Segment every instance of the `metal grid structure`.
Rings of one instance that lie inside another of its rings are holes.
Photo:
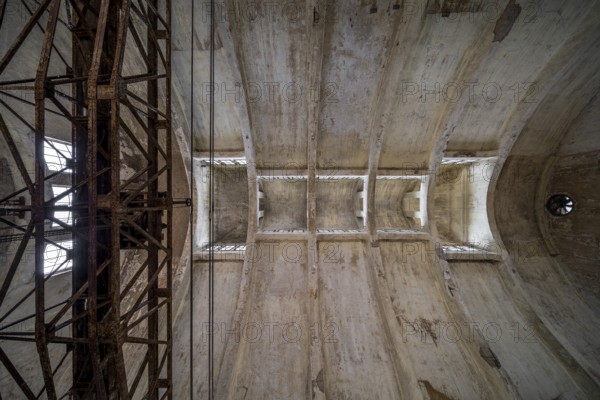
[[[0,55],[0,92],[7,101],[0,99],[0,129],[23,187],[0,199],[0,224],[11,229],[5,239],[16,247],[0,285],[0,305],[7,309],[0,317],[0,362],[26,398],[73,399],[144,398],[152,400],[172,398],[172,195],[171,65],[171,0],[0,0],[0,35],[9,30],[6,9],[16,5],[29,11],[29,17],[6,52]],[[64,299],[55,304],[46,304],[46,287],[60,266],[50,273],[44,273],[44,255],[47,244],[66,253],[62,263],[71,262],[72,290]],[[53,133],[46,122],[48,114],[60,117],[71,132],[72,155],[53,148],[67,162],[57,170],[50,169],[43,155],[52,144]],[[21,373],[5,350],[19,342],[35,343],[44,384],[39,393],[33,388],[41,385],[30,376]],[[36,75],[14,78],[19,66],[13,61],[34,30],[43,35],[40,53],[28,57],[39,57]],[[33,132],[34,170],[29,172],[22,144],[5,120],[8,116]],[[124,176],[121,170],[121,145],[126,140],[143,159],[133,175]],[[7,295],[17,283],[14,278],[22,268],[34,268],[34,281],[25,297],[19,299]],[[56,196],[49,194],[51,181],[70,181],[69,188]],[[14,331],[10,328],[27,320],[35,322],[31,331]],[[33,92],[34,102],[10,94],[14,89]],[[51,62],[64,64],[64,74],[56,76],[49,73]],[[54,211],[69,211],[72,217],[70,224],[54,216]],[[24,316],[19,309],[34,298],[34,312]],[[71,379],[67,386],[55,378],[66,370]],[[33,247],[35,261],[28,263],[24,255]],[[59,32],[70,39],[70,46],[57,39]],[[72,197],[72,205],[60,204],[65,195]],[[60,244],[66,237],[72,241],[72,249]],[[128,252],[136,252],[137,258],[127,257]],[[62,357],[54,357],[58,345]]]

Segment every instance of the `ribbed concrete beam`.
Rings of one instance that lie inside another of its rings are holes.
[[[418,398],[411,388],[416,382],[416,378],[410,369],[404,366],[402,360],[407,358],[402,346],[392,334],[390,321],[395,321],[397,317],[391,303],[387,283],[384,278],[382,261],[378,243],[378,233],[375,218],[375,196],[379,164],[382,149],[384,128],[387,116],[380,111],[384,109],[385,97],[381,95],[386,85],[393,68],[390,68],[389,61],[393,59],[398,47],[391,44],[397,42],[402,24],[397,23],[387,45],[389,49],[384,71],[379,81],[376,91],[379,95],[375,96],[376,101],[371,106],[369,129],[370,140],[368,166],[368,174],[366,179],[367,201],[366,213],[367,217],[367,229],[371,246],[366,246],[372,265],[369,269],[370,284],[377,300],[377,305],[381,314],[386,341],[390,344],[396,379],[399,383],[397,388],[400,398]],[[404,178],[404,174],[396,175],[399,179],[411,179]],[[409,385],[403,385],[408,381],[412,383]],[[383,176],[389,177],[384,171]]]
[[[258,221],[258,194],[254,139],[252,124],[246,97],[242,101],[238,103],[238,113],[244,147],[243,154],[232,152],[236,157],[242,155],[246,158],[248,185],[248,215],[247,244],[254,244]],[[217,29],[234,81],[241,82],[243,88],[248,86],[241,50],[241,41],[239,29],[234,26],[238,19],[233,18],[227,23],[217,23]],[[228,398],[233,396],[229,391],[234,389],[232,384],[235,374],[235,363],[241,357],[240,344],[233,341],[225,344],[221,360],[216,360],[216,386],[219,393],[229,393]],[[243,270],[238,300],[232,320],[234,324],[241,324],[246,312],[249,288],[253,273],[252,267],[253,263],[249,262],[249,258],[244,257]],[[232,157],[231,152],[222,152],[223,157]]]
[[[319,118],[320,106],[319,102],[309,101],[307,119],[308,123],[307,170],[307,214],[308,236],[308,260],[307,264],[309,304],[309,326],[316,326],[320,325],[319,302],[319,281],[317,239],[316,235],[317,225],[317,211],[316,207],[317,187],[317,145],[319,126]],[[308,2],[308,9],[314,12],[307,12],[308,46],[309,44],[307,66],[309,73],[309,87],[317,89],[317,98],[320,98],[323,54],[324,50],[325,25],[326,20],[325,16],[327,4],[325,0],[314,0]],[[319,338],[311,335],[309,347],[309,380],[307,390],[307,399],[318,400],[325,399],[325,395],[320,389],[318,381],[322,373],[323,363]]]

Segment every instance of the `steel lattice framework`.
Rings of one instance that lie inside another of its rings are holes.
[[[11,5],[28,11],[28,18],[0,60],[0,130],[23,186],[0,200],[0,224],[11,231],[6,235],[14,250],[0,278],[0,362],[27,398],[95,398],[145,398],[153,400],[172,398],[172,193],[171,66],[171,0],[0,0],[0,36],[9,30],[7,11]],[[72,290],[56,304],[47,304],[47,285],[57,271],[44,272],[44,252],[48,244],[62,249],[71,263]],[[53,133],[47,122],[49,115],[60,118],[71,133],[72,156],[63,155],[67,165],[59,171],[48,171],[43,149],[52,143]],[[6,349],[24,342],[34,342],[39,358],[38,378],[21,373]],[[34,32],[43,37],[40,54],[27,54],[38,59],[36,76],[20,76],[15,60]],[[13,279],[25,268],[34,269],[34,280],[23,299],[8,295],[14,287],[24,284]],[[122,146],[124,141],[134,148],[139,161],[134,173],[124,174],[122,170]],[[7,118],[34,132],[31,144],[19,138]],[[68,180],[69,188],[56,196],[49,196],[49,183],[56,179]],[[33,331],[10,329],[26,320],[35,320]],[[54,215],[56,211],[70,211],[73,223],[67,223]],[[32,91],[34,102],[12,94],[14,90]],[[23,154],[26,146],[34,150],[33,172],[27,165],[32,156]],[[64,74],[53,75],[51,65],[63,65]],[[71,238],[72,248],[65,248],[57,238]],[[33,299],[34,313],[19,311]],[[35,260],[28,263],[24,254],[33,247]],[[67,385],[55,377],[66,374],[71,378]],[[56,204],[71,195],[71,205]],[[43,378],[43,385],[30,380]]]

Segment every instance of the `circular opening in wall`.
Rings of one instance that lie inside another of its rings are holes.
[[[574,203],[573,199],[569,196],[564,194],[557,194],[551,196],[546,203],[546,208],[552,215],[560,217],[565,216],[569,214],[573,211],[574,207]]]

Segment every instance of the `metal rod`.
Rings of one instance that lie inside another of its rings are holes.
[[[195,237],[194,232],[194,210],[195,212],[194,202],[192,201],[189,218],[190,224],[189,228],[190,234],[189,266],[190,270],[189,295],[190,303],[190,312],[189,317],[190,321],[189,330],[190,328],[189,355],[190,362],[189,375],[190,384],[189,391],[190,400],[194,400],[194,305],[194,249],[195,245],[194,241]],[[195,85],[194,82],[195,74],[194,51],[195,21],[194,0],[192,0],[191,9],[190,55],[191,72],[190,79],[190,152],[194,150],[194,109],[195,105],[194,98],[195,91],[194,90]],[[190,197],[194,199],[194,181],[195,177],[193,159],[190,154],[190,180],[189,185],[190,193]]]
[[[210,79],[211,87],[214,87],[215,81],[215,1],[211,0],[210,5],[210,72]],[[214,326],[214,270],[215,260],[213,247],[211,246],[209,250],[209,327]],[[213,329],[209,329],[208,360],[208,397],[210,400],[214,399],[214,338]],[[209,220],[210,218],[209,234],[209,241],[212,245],[215,242],[215,217],[214,213],[215,209],[214,188],[215,190],[214,175],[211,170],[209,181],[210,205]],[[210,140],[210,158],[211,166],[214,162],[215,144],[215,101],[214,90],[210,90],[210,114],[209,118]]]

